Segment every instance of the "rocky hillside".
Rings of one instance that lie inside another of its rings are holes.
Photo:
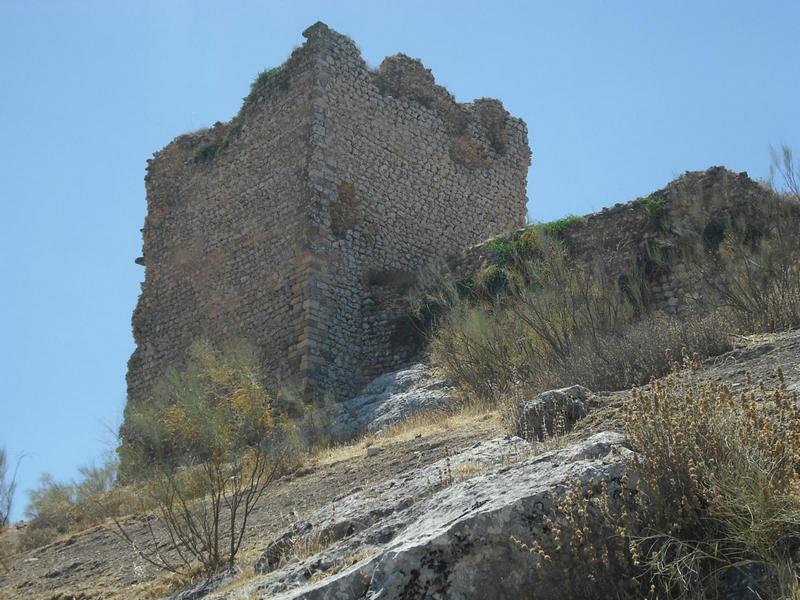
[[[630,391],[608,393],[575,388],[523,401],[515,423],[534,423],[512,432],[508,411],[470,407],[456,409],[451,390],[424,367],[420,366],[378,379],[344,409],[339,420],[344,426],[365,432],[358,441],[317,454],[298,471],[280,480],[262,501],[249,524],[239,571],[194,584],[159,572],[141,560],[107,523],[11,558],[9,572],[0,576],[0,598],[19,599],[157,598],[170,596],[183,599],[328,598],[519,598],[531,596],[535,585],[537,598],[561,598],[558,587],[543,587],[535,574],[535,558],[518,543],[551,535],[545,515],[570,482],[614,485],[635,455],[626,442],[621,411]],[[676,374],[683,383],[725,382],[738,391],[755,390],[761,381],[767,390],[784,384],[789,391],[800,391],[800,331],[790,333],[736,338],[736,349]],[[144,541],[149,533],[145,517],[131,516],[125,521],[135,540]],[[552,436],[552,415],[561,415],[560,433]],[[6,537],[21,533],[12,529]]]

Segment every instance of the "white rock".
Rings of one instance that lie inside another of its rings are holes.
[[[414,597],[463,599],[524,597],[534,584],[531,556],[511,543],[511,536],[524,541],[547,538],[542,519],[552,505],[552,494],[562,494],[568,481],[591,485],[620,479],[633,453],[622,446],[625,437],[615,432],[603,432],[564,449],[533,456],[530,444],[514,436],[488,440],[443,460],[366,489],[359,490],[314,513],[279,537],[284,541],[293,536],[322,534],[332,541],[331,546],[304,560],[293,559],[275,571],[262,574],[225,598],[340,599],[361,598],[378,600]],[[536,598],[557,599],[560,591],[538,588]],[[310,583],[309,577],[330,570],[332,576]]]
[[[382,375],[372,381],[356,396],[336,407],[333,418],[335,430],[341,435],[352,436],[365,432],[378,432],[415,414],[431,410],[447,410],[452,398],[453,390],[444,380],[434,375],[425,364],[417,364],[407,368]]]
[[[585,402],[591,395],[591,391],[580,385],[573,386],[560,389],[545,391],[534,398],[523,402],[517,407],[517,435],[525,439],[543,441],[547,436],[569,431],[576,422],[588,414],[588,408]],[[559,419],[565,431],[559,431]]]

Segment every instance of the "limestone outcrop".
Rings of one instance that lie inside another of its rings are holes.
[[[376,433],[418,414],[433,411],[448,411],[452,405],[454,391],[448,382],[436,374],[427,366],[421,363],[379,376],[371,382],[356,396],[334,407],[333,430],[347,438],[366,432]]]
[[[624,447],[624,436],[615,432],[602,432],[562,449],[534,456],[531,445],[517,437],[508,436],[477,443],[472,448],[375,486],[356,487],[351,493],[292,525],[269,547],[256,566],[260,575],[232,593],[214,598],[348,599],[450,598],[515,598],[533,585],[532,557],[510,541],[539,539],[546,543],[549,534],[542,520],[552,505],[553,495],[563,493],[567,481],[590,485],[619,481],[634,453]],[[537,589],[537,598],[559,598],[558,590]]]
[[[541,441],[550,436],[562,434],[568,432],[576,422],[588,414],[588,409],[586,401],[591,395],[591,391],[579,384],[565,388],[546,391],[529,400],[523,402],[517,407],[516,422],[517,435],[523,439]]]

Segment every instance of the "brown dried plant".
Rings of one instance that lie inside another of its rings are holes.
[[[652,383],[649,390],[637,390],[627,408],[626,423],[629,440],[643,455],[635,470],[648,494],[648,533],[637,542],[650,571],[665,591],[687,595],[717,589],[738,576],[753,578],[764,594],[777,594],[786,580],[785,571],[795,572],[800,544],[800,411],[796,394],[788,391],[781,372],[779,387],[772,392],[760,387],[758,391],[736,395],[729,385],[710,383],[700,387],[682,385],[676,376]]]
[[[512,542],[520,549],[531,554],[534,561],[534,575],[539,584],[551,589],[558,589],[561,598],[570,599],[597,598],[614,598],[627,599],[656,598],[647,570],[642,566],[637,539],[643,529],[644,508],[641,495],[636,486],[629,485],[628,478],[624,476],[618,480],[596,484],[567,481],[563,494],[554,496],[552,509],[544,518],[541,530],[549,535],[526,544],[512,537]]]

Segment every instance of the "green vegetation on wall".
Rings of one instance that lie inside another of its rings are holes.
[[[574,215],[569,215],[560,219],[535,225],[539,230],[547,234],[554,235],[559,235],[561,234],[575,225],[583,221],[582,217]]]
[[[667,202],[665,197],[652,194],[652,195],[636,200],[635,204],[643,207],[647,216],[649,222],[653,223],[659,231],[666,231],[668,226],[667,217]]]
[[[193,158],[195,163],[216,162],[229,146],[233,137],[242,130],[241,109],[240,113],[232,120],[228,126],[224,136],[218,143],[207,143],[197,148],[193,153]],[[266,69],[260,72],[253,80],[250,84],[250,91],[248,95],[243,98],[242,111],[253,100],[255,93],[265,85],[267,81],[283,71],[283,65],[277,67]]]

